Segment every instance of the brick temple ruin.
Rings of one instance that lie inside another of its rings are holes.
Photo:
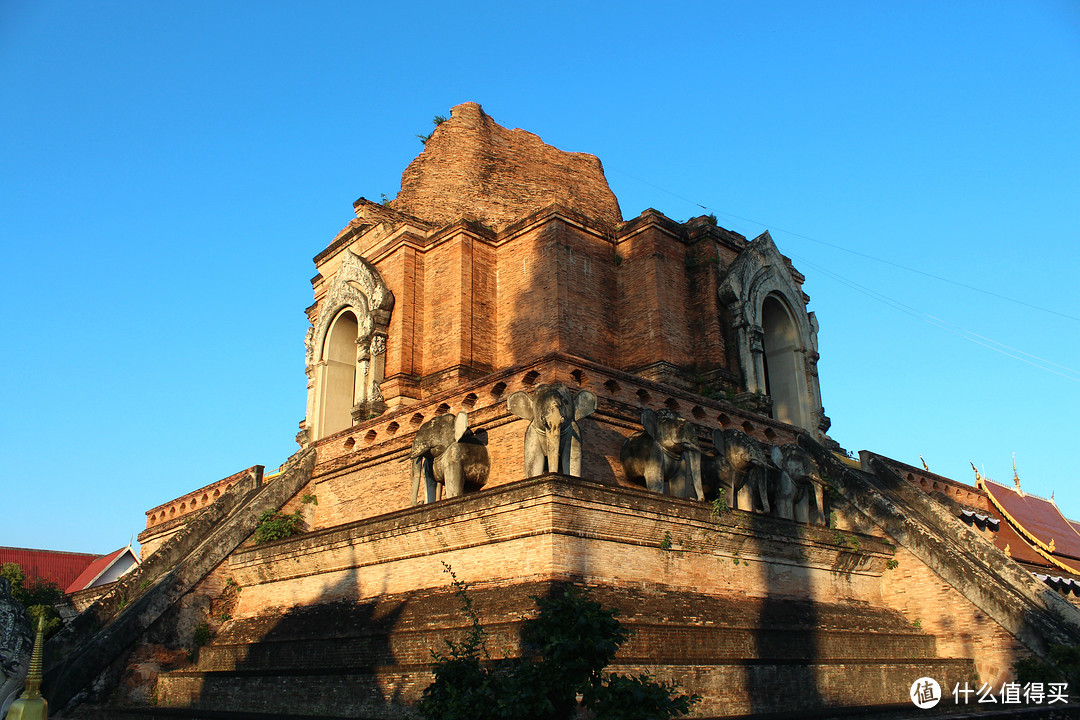
[[[945,687],[976,678],[997,685],[1009,677],[1014,660],[1080,641],[1080,612],[1009,549],[993,540],[991,493],[868,453],[853,461],[830,439],[817,378],[817,323],[799,273],[766,233],[751,241],[701,216],[680,224],[652,208],[625,222],[597,157],[554,149],[529,132],[501,128],[474,102],[456,106],[403,174],[400,194],[388,204],[357,200],[353,218],[317,257],[306,342],[307,410],[296,439],[301,449],[274,474],[257,465],[147,511],[142,567],[110,588],[49,643],[44,687],[55,709],[71,703],[100,717],[154,717],[163,708],[261,716],[404,718],[430,679],[431,651],[468,627],[442,566],[447,563],[471,589],[494,656],[520,653],[519,628],[537,596],[567,582],[586,586],[634,632],[612,670],[651,673],[704,697],[692,714],[703,717],[907,704],[912,680],[929,675]],[[253,535],[263,512],[300,513],[303,533],[258,545]],[[665,445],[664,430],[678,428],[679,444]]]

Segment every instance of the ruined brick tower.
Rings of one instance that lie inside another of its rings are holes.
[[[536,596],[568,582],[589,586],[597,600],[618,607],[634,634],[617,659],[618,672],[651,672],[705,698],[694,713],[703,717],[904,703],[913,679],[930,675],[945,685],[973,676],[1004,679],[1014,658],[1046,652],[1047,643],[1080,641],[1080,614],[891,469],[871,457],[863,467],[834,453],[817,381],[817,324],[799,274],[766,233],[751,241],[701,216],[681,224],[651,209],[625,222],[596,157],[554,149],[529,132],[501,128],[475,102],[456,106],[403,174],[401,193],[386,206],[358,199],[354,218],[317,257],[306,344],[307,406],[297,439],[302,449],[275,474],[256,466],[147,511],[143,567],[102,596],[53,641],[45,686],[61,704],[95,682],[133,705],[150,698],[197,718],[199,708],[273,715],[401,717],[430,680],[430,651],[467,626],[441,567],[446,563],[471,586],[494,656],[520,653],[519,623]],[[434,448],[438,428],[452,429],[484,473],[466,473],[462,494],[413,506],[418,478],[443,480],[450,495],[449,451]],[[549,437],[529,403],[557,394],[574,400],[574,417]],[[255,542],[260,516],[277,512],[302,519],[302,533],[272,542]],[[635,456],[662,423],[681,423],[682,445]],[[128,707],[123,715],[153,717],[153,710]],[[658,485],[644,470],[663,468]],[[193,649],[197,627],[206,646]]]

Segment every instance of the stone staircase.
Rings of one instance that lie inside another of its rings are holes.
[[[85,688],[179,599],[211,571],[255,530],[261,513],[269,509],[277,510],[309,481],[315,462],[314,449],[307,449],[296,454],[284,465],[281,473],[265,483],[258,471],[238,481],[224,494],[201,512],[136,570],[123,578],[109,592],[71,622],[45,645],[46,663],[44,686],[50,706],[61,709]]]
[[[716,716],[747,713],[820,710],[842,697],[862,697],[869,706],[895,703],[905,698],[912,678],[929,675],[944,683],[967,680],[974,672],[971,661],[938,658],[933,636],[922,633],[896,612],[860,604],[826,604],[784,599],[715,597],[659,589],[633,589],[599,586],[590,589],[595,600],[620,610],[620,619],[634,632],[609,670],[625,673],[649,672],[661,679],[674,680],[706,697],[694,714]],[[458,598],[449,589],[382,597],[371,602],[330,604],[296,609],[288,613],[233,621],[200,653],[193,667],[161,674],[157,682],[159,708],[185,709],[179,717],[193,718],[220,711],[278,718],[288,713],[319,717],[397,718],[410,716],[407,708],[430,681],[431,652],[443,650],[448,633],[461,639],[467,629]],[[519,617],[522,608],[535,608],[531,597],[552,591],[552,583],[533,583],[504,587],[478,588],[470,591],[481,619]],[[518,654],[521,620],[486,623],[488,650],[494,659]]]

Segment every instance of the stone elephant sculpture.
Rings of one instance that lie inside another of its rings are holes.
[[[769,471],[774,470],[775,466],[759,442],[742,431],[735,429],[713,430],[712,439],[718,455],[714,461],[721,487],[729,487],[732,491],[732,505],[737,509],[770,513],[771,509],[769,497]]]
[[[777,481],[772,484],[777,516],[805,523],[824,524],[826,516],[823,501],[823,488],[820,470],[810,453],[796,445],[772,446],[770,453],[771,458],[777,469]]]
[[[676,497],[686,497],[704,500],[701,469],[702,453],[694,425],[670,410],[662,409],[656,412],[643,408],[641,420],[644,431],[632,434],[623,442],[620,452],[620,459],[626,478],[631,481],[644,481],[650,491],[664,493],[666,485],[670,494]]]
[[[423,423],[417,431],[410,455],[412,474],[410,498],[413,505],[418,504],[418,492],[422,479],[425,487],[425,503],[431,503],[440,499],[439,495],[450,498],[462,495],[466,483],[481,486],[486,482],[489,466],[487,449],[469,428],[467,412],[460,412],[455,415],[449,414],[438,415]]]
[[[597,405],[597,395],[589,390],[572,391],[563,384],[544,384],[536,387],[532,394],[522,391],[511,394],[508,399],[509,410],[516,415],[529,421],[524,440],[524,455],[525,477],[533,477],[548,472],[556,472],[573,476],[581,476],[581,436],[577,422],[596,411]]]

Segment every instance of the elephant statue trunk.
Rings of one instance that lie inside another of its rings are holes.
[[[579,477],[581,473],[581,436],[578,421],[596,411],[597,397],[593,392],[586,390],[574,392],[562,384],[544,384],[536,387],[532,395],[521,390],[510,395],[507,401],[509,411],[530,422],[525,434],[524,451],[525,477],[533,477],[548,472],[556,472]]]
[[[673,496],[704,500],[701,475],[701,449],[697,439],[697,432],[693,424],[666,408],[656,412],[646,408],[642,412],[642,424],[644,431],[633,434],[625,440],[620,452],[620,459],[626,478],[631,481],[644,481],[650,491],[662,493],[666,490]]]
[[[819,468],[810,453],[795,444],[771,447],[771,458],[778,469],[778,478],[775,484],[776,512],[778,516],[804,523],[824,524],[826,515],[824,505],[822,480]]]

